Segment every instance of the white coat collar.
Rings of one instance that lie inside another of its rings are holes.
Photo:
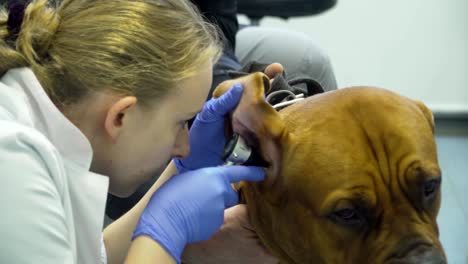
[[[30,107],[28,110],[30,118],[29,120],[21,120],[27,122],[32,122],[34,127],[48,138],[51,142],[58,150],[61,155],[68,160],[72,161],[81,167],[89,170],[91,164],[93,152],[90,143],[83,133],[61,113],[48,96],[32,71],[28,68],[19,68],[9,70],[2,79],[2,82],[16,89],[20,89],[24,91]],[[16,119],[26,119],[24,115]]]
[[[109,182],[109,178],[89,171],[92,159],[92,149],[90,143],[83,133],[71,122],[65,117],[53,103],[44,90],[32,71],[28,68],[20,68],[10,70],[2,76],[0,82],[8,87],[0,87],[7,88],[0,91],[1,98],[0,117],[5,119],[14,121],[37,130],[47,137],[61,155],[67,176],[73,221],[73,228],[76,232],[76,239],[78,263],[95,263],[100,259],[101,239],[101,233],[103,225],[105,207]]]

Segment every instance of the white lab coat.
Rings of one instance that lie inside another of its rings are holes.
[[[88,140],[55,106],[46,94],[32,71],[28,67],[9,70],[0,80],[0,257],[0,263],[44,263],[51,264],[78,263],[89,264],[106,262],[106,258],[101,235],[108,187],[108,177],[89,172],[92,156],[92,150]]]

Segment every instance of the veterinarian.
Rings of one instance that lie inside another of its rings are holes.
[[[224,144],[224,115],[234,108],[240,99],[243,87],[237,85],[228,93],[218,99],[204,103],[211,85],[212,66],[222,52],[216,31],[184,0],[159,1],[95,0],[65,0],[56,8],[49,7],[46,0],[36,0],[26,6],[19,4],[9,6],[9,12],[1,10],[0,19],[0,194],[2,216],[0,223],[0,263],[179,263],[185,245],[207,239],[217,231],[223,222],[223,210],[236,204],[238,197],[229,184],[240,180],[259,181],[264,179],[264,171],[258,167],[221,166],[220,154]],[[101,232],[107,191],[122,197],[130,195],[138,186],[163,169],[171,158],[173,160],[144,198],[130,211]],[[265,261],[273,259],[258,244],[253,244]],[[186,121],[196,116],[195,121],[189,134]]]

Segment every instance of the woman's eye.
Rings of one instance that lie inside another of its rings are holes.
[[[184,127],[188,124],[188,120],[183,120],[183,122],[182,120],[180,124],[182,128],[186,128]]]
[[[186,129],[190,129],[193,119],[187,119],[189,120],[185,120],[181,123],[183,124],[181,125],[183,129],[188,128]]]
[[[196,116],[192,118],[188,120],[187,119],[188,128],[190,129],[195,120]]]

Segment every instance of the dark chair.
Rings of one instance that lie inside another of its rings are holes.
[[[246,15],[252,22],[252,24],[258,24],[259,20],[265,16],[269,16],[280,17],[286,19],[291,17],[308,16],[319,14],[330,9],[336,5],[337,0],[238,0],[238,13]]]

